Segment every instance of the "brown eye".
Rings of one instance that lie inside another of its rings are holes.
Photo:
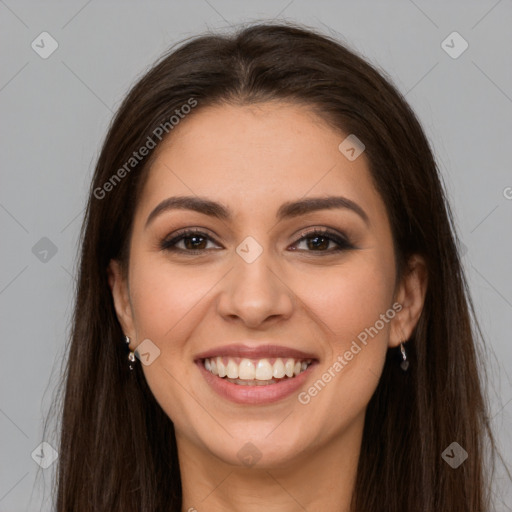
[[[163,240],[160,245],[161,250],[181,252],[195,254],[203,253],[209,249],[207,246],[208,242],[213,240],[208,235],[202,232],[193,230],[188,230],[182,232],[170,239]],[[177,246],[182,242],[182,246]]]
[[[192,235],[194,236],[181,237],[181,239],[184,243],[186,249],[194,250],[201,249],[205,249],[205,238],[199,235]]]
[[[330,254],[341,251],[354,248],[347,238],[329,230],[323,230],[317,229],[309,232],[302,233],[302,237],[294,244],[306,243],[306,249],[297,249],[306,252],[313,252]],[[192,255],[197,254],[203,254],[207,251],[213,249],[208,247],[208,242],[215,242],[212,238],[203,232],[194,230],[186,230],[179,233],[170,239],[163,240],[160,245],[161,250],[187,253]]]
[[[296,243],[306,242],[306,252],[314,252],[331,253],[353,248],[355,247],[345,238],[328,230],[319,230],[317,229],[307,233],[303,233],[301,238]],[[332,247],[333,243],[335,247]],[[331,249],[328,249],[331,245]]]

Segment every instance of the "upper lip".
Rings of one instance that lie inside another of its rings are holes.
[[[195,360],[210,358],[218,356],[228,356],[252,359],[276,358],[313,359],[317,359],[317,355],[293,348],[277,345],[270,344],[253,346],[242,344],[231,344],[215,347],[200,353],[195,356]]]

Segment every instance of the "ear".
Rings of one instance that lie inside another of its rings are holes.
[[[391,322],[391,328],[389,344],[390,347],[397,347],[400,343],[408,340],[412,334],[423,309],[428,280],[427,266],[423,257],[419,255],[413,255],[409,260],[407,264],[407,268],[395,295],[395,301],[402,305],[402,309],[398,312]]]
[[[108,281],[111,290],[117,317],[120,324],[125,335],[131,338],[135,337],[135,331],[134,327],[133,316],[130,300],[128,284],[119,261],[112,259],[107,269]]]

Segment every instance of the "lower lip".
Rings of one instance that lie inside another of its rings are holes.
[[[307,369],[295,377],[286,379],[273,384],[263,385],[239,385],[228,381],[213,374],[205,368],[202,361],[197,361],[198,366],[208,384],[221,396],[236,403],[243,404],[250,404],[255,405],[273,403],[291,395],[299,389],[304,384],[316,362],[309,365]]]

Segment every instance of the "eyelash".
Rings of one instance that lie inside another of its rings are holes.
[[[301,233],[301,237],[294,244],[313,238],[318,237],[325,238],[338,244],[338,248],[323,251],[305,250],[305,252],[318,252],[322,255],[337,253],[346,250],[355,249],[348,239],[333,232],[327,229],[315,228],[315,229]],[[168,240],[164,239],[160,245],[160,249],[165,251],[180,252],[190,256],[203,254],[209,249],[190,250],[178,248],[175,245],[182,240],[191,238],[195,236],[214,241],[212,238],[202,231],[194,229],[188,229],[177,233],[179,234]]]

